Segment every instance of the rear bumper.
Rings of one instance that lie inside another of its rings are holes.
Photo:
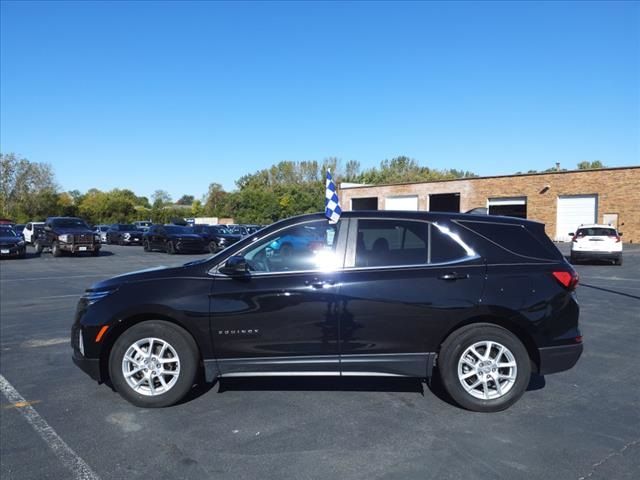
[[[616,260],[622,257],[622,252],[620,251],[613,252],[601,251],[571,251],[571,257],[575,259],[601,259]]]
[[[90,377],[98,382],[102,382],[101,374],[100,369],[100,363],[99,359],[95,359],[83,357],[78,351],[74,351],[72,358],[73,362],[82,370],[90,376]]]
[[[539,374],[544,375],[564,371],[572,368],[577,362],[583,351],[583,343],[576,344],[550,347],[544,347],[539,349],[540,363]]]

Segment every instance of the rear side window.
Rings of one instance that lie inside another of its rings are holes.
[[[359,219],[358,226],[355,267],[396,266],[451,262],[463,259],[468,256],[465,248],[458,243],[445,232],[441,231],[438,227],[427,222],[406,220],[378,219]]]
[[[556,259],[561,254],[544,233],[543,231],[538,234],[544,237],[539,239],[527,229],[524,225],[518,224],[509,224],[486,222],[459,222],[469,228],[478,234],[506,249],[518,255],[528,257],[550,259]]]

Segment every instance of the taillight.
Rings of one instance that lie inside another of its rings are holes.
[[[614,239],[615,239],[616,243],[619,243],[621,240],[619,236],[617,235],[609,235],[609,238]]]
[[[565,288],[569,290],[573,290],[577,287],[579,278],[578,274],[574,271],[560,270],[558,271],[553,271],[552,274],[555,279]]]

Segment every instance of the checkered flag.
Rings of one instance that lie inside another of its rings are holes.
[[[337,223],[342,212],[341,208],[339,204],[339,200],[334,182],[331,175],[330,169],[328,169],[326,174],[325,205],[325,216],[329,219],[330,223]]]

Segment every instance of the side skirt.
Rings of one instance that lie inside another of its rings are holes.
[[[204,361],[206,382],[213,382],[218,377],[300,376],[378,376],[430,378],[435,365],[436,353],[404,353],[402,354],[392,354],[325,356],[265,357],[222,359],[209,359]]]

